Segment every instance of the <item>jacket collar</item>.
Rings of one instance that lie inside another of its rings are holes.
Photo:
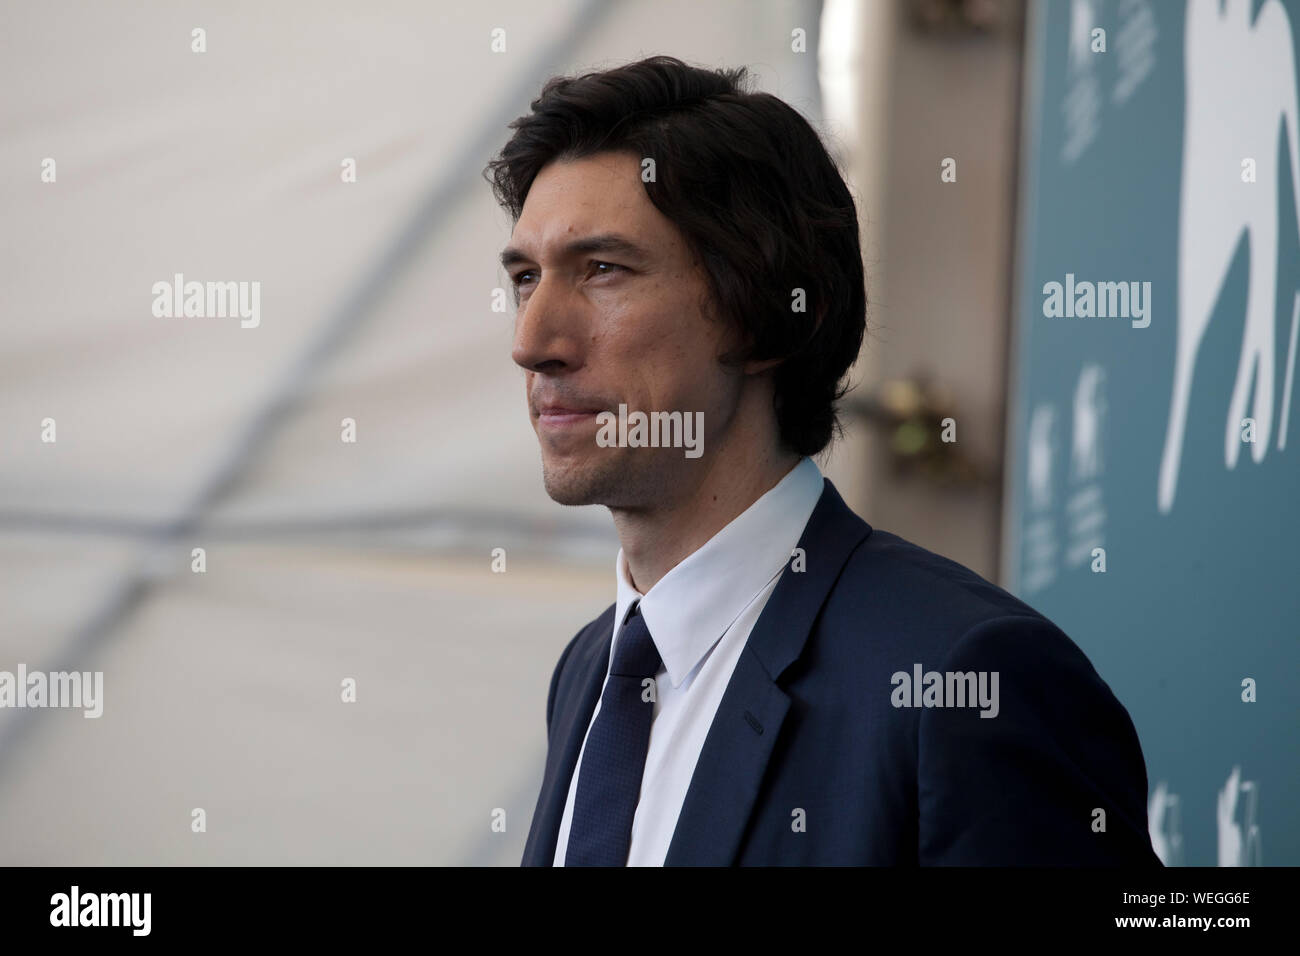
[[[791,700],[777,682],[785,670],[800,656],[819,612],[852,552],[871,532],[871,527],[848,508],[830,481],[826,479],[824,490],[799,542],[807,568],[801,572],[787,567],[748,639],[703,745],[664,865],[733,865],[762,779]]]
[[[824,479],[824,489],[798,543],[806,570],[786,568],[747,640],[702,748],[664,865],[733,865],[768,761],[791,701],[776,681],[801,654],[817,615],[853,551],[873,529],[848,508],[829,479]],[[577,757],[606,674],[612,640],[614,609],[612,605],[592,626],[602,639],[575,644],[578,692],[555,711],[552,739],[564,742],[559,750],[552,748],[536,814],[536,825],[525,850],[524,865],[551,865],[559,827]]]

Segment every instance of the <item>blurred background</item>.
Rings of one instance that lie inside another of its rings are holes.
[[[1296,214],[1297,1],[1140,0],[701,0],[424,3],[80,2],[0,7],[0,671],[103,671],[103,717],[68,709],[0,709],[0,864],[518,864],[542,777],[547,683],[564,644],[613,599],[616,538],[602,508],[561,508],[545,496],[520,373],[509,359],[512,314],[492,310],[511,224],[479,174],[547,78],[665,53],[702,66],[750,66],[757,86],[790,102],[820,130],[858,200],[868,281],[869,331],[845,414],[847,437],[818,463],[865,520],[970,566],[1048,614],[1078,642],[1133,716],[1148,760],[1153,841],[1168,864],[1300,863],[1300,730],[1297,454],[1286,442],[1300,307]],[[1150,283],[1150,321],[1047,317],[1043,285],[1078,280]],[[155,316],[153,284],[184,281],[260,282],[260,320]],[[1233,438],[1240,416],[1252,416],[1253,441]]]

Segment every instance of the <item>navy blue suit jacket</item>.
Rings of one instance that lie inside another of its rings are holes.
[[[805,571],[787,567],[747,640],[703,746],[665,859],[665,865],[1159,865],[1147,833],[1145,761],[1130,717],[1075,643],[1045,617],[965,567],[870,526],[848,508],[828,479],[799,543],[807,558]],[[614,611],[612,606],[568,643],[552,676],[547,704],[548,750],[543,781],[522,864],[551,866],[570,781],[608,666]],[[892,676],[918,665],[928,672],[999,672],[998,716],[985,719],[975,707],[902,707]]]

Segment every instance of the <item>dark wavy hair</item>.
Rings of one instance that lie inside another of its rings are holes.
[[[813,455],[824,449],[841,429],[835,406],[846,390],[844,377],[857,358],[866,328],[866,293],[855,202],[817,133],[795,109],[773,95],[747,91],[748,71],[696,69],[673,57],[655,56],[609,70],[549,79],[527,114],[508,124],[515,133],[483,172],[499,204],[517,221],[536,175],[549,163],[613,150],[655,160],[655,179],[644,184],[649,199],[679,230],[705,269],[717,313],[741,328],[743,346],[724,361],[782,360],[774,370],[774,404],[781,442],[796,454]],[[796,289],[804,289],[804,311],[795,311]]]

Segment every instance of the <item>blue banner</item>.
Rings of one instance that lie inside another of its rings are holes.
[[[1295,384],[1300,298],[1300,155],[1297,120],[1300,0],[1062,0],[1035,5],[1030,20],[1008,467],[1005,578],[1014,592],[1058,623],[1087,653],[1134,719],[1147,758],[1152,843],[1168,865],[1300,865],[1300,433]]]

